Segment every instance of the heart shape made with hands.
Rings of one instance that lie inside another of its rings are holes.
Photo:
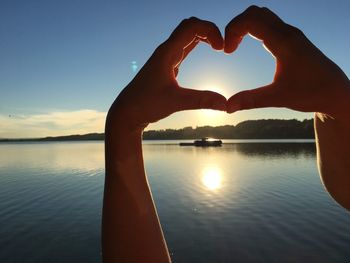
[[[200,44],[195,48],[182,64],[177,77],[180,86],[189,87],[194,89],[203,91],[207,90],[219,93],[228,99],[239,92],[243,92],[248,89],[242,89],[246,87],[249,89],[257,85],[257,87],[271,83],[274,75],[275,66],[275,62],[272,56],[262,46],[261,42],[249,37],[247,37],[236,51],[231,54],[227,54],[222,50],[214,50],[206,43]],[[204,110],[202,114],[210,116],[224,116],[223,114],[208,110]],[[250,53],[254,54],[253,57]]]
[[[225,35],[225,39],[223,39],[219,30],[216,25],[210,22],[201,20],[197,18],[192,18],[183,21],[175,30],[170,38],[178,38],[177,42],[184,43],[180,58],[174,66],[174,72],[175,78],[178,74],[180,65],[188,55],[197,45],[200,41],[208,43],[215,51],[223,51],[227,54],[234,52],[244,37],[248,33],[247,29],[237,28],[237,22],[231,27],[232,20],[226,28]],[[273,106],[271,102],[267,97],[265,103],[263,100],[264,95],[268,95],[275,91],[274,82],[272,84],[254,89],[241,91],[235,94],[226,102],[224,106],[220,103],[216,104],[211,107],[204,103],[204,108],[206,107],[219,110],[224,110],[230,113],[240,110],[247,109],[264,107]],[[186,29],[190,32],[187,32],[188,36],[183,36],[181,39],[181,34],[186,35]],[[268,51],[273,54],[274,53],[267,48],[264,44],[266,50]],[[275,80],[277,75],[277,70],[275,73]],[[261,98],[257,97],[262,94]],[[257,37],[258,40],[261,40]]]
[[[239,92],[228,99],[223,107],[219,97],[213,105],[203,99],[204,103],[197,105],[197,108],[208,108],[226,111],[230,113],[240,110],[269,107],[283,107],[304,112],[313,112],[318,111],[317,107],[324,106],[324,101],[314,99],[316,86],[319,94],[319,86],[325,86],[324,82],[330,82],[334,79],[327,79],[328,71],[338,71],[331,61],[320,52],[305,36],[299,29],[285,23],[269,9],[252,6],[240,15],[236,17],[226,26],[224,39],[215,23],[201,20],[197,18],[191,18],[180,24],[170,38],[182,45],[181,52],[173,71],[176,77],[180,64],[196,45],[201,41],[208,43],[213,49],[230,54],[236,50],[244,36],[248,34],[263,42],[264,46],[276,60],[276,67],[273,82],[267,85],[252,89]],[[318,73],[327,75],[321,79]],[[344,79],[343,75],[339,74],[339,79]],[[313,100],[309,102],[312,95]]]
[[[340,83],[332,94],[334,102],[349,94],[344,89],[347,85],[348,80],[342,71],[310,42],[300,30],[283,22],[280,18],[268,9],[255,7],[250,7],[240,15],[236,17],[226,26],[224,39],[215,23],[196,18],[184,19],[165,42],[158,47],[144,66],[130,83],[117,98],[117,103],[121,118],[128,116],[133,126],[145,127],[150,123],[156,122],[178,111],[201,109],[212,109],[224,111],[230,113],[241,110],[269,107],[282,107],[304,112],[320,112],[333,115],[336,108],[332,108],[328,102],[329,96],[329,87],[334,88],[334,83]],[[208,43],[213,49],[229,54],[235,51],[247,33],[260,40],[276,60],[276,69],[272,83],[258,88],[240,91],[227,100],[224,96],[216,92],[190,89],[180,86],[176,79],[181,64],[187,56],[197,45],[200,41]],[[339,102],[342,106],[338,108],[341,113],[348,101]]]

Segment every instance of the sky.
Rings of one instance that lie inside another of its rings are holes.
[[[285,21],[300,28],[316,46],[341,67],[348,76],[350,72],[349,36],[350,18],[350,1],[301,1],[297,0],[245,1],[190,1],[186,0],[168,1],[139,0],[129,1],[120,0],[116,1],[60,0],[29,1],[4,0],[0,2],[0,138],[36,137],[103,132],[106,113],[118,94],[132,79],[158,45],[163,42],[182,19],[193,16],[216,23],[222,32],[229,21],[252,4],[269,7]],[[178,81],[181,86],[199,89],[210,89],[221,93],[228,98],[236,92],[267,84],[272,81],[275,67],[275,62],[272,56],[264,49],[259,41],[247,36],[234,54],[228,55],[214,51],[205,44],[201,44],[192,52],[181,66]],[[174,114],[165,119],[150,125],[147,129],[181,128],[187,126],[192,126],[236,124],[244,120],[268,118],[300,119],[311,118],[313,113],[302,113],[284,109],[267,108],[239,112],[231,115],[208,110],[187,111]]]

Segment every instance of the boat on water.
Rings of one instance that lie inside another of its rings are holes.
[[[218,139],[208,138],[210,137],[206,137],[198,140],[194,140],[191,144],[191,141],[190,143],[184,142],[178,144],[181,146],[189,146],[206,147],[211,147],[211,146],[215,147],[222,146],[222,141]]]

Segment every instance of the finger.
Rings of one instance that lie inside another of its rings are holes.
[[[201,41],[197,36],[192,42],[183,49],[183,56],[180,62],[179,61],[179,66],[184,59],[185,61],[185,59],[188,55],[198,44]],[[203,39],[201,40],[205,42],[205,39]]]
[[[280,88],[278,88],[273,84],[271,84],[266,86],[255,89],[242,91],[237,93],[227,100],[227,112],[232,113],[240,110],[244,110],[257,108],[272,107],[283,107],[283,97],[280,96],[279,92]]]
[[[264,45],[274,54],[278,54],[282,40],[286,35],[291,28],[292,27],[286,24],[275,14],[267,8],[262,8],[255,6],[251,6],[241,14],[236,17],[229,22],[225,29],[225,44],[224,51],[227,53],[232,53],[237,47],[243,38],[248,33],[257,38],[263,41]]]
[[[174,77],[176,78],[178,74],[179,70],[179,67],[175,67],[174,70]]]
[[[181,64],[186,58],[191,51],[197,46],[200,41],[206,42],[206,43],[210,44],[208,40],[206,39],[201,39],[198,37],[196,37],[193,41],[193,42],[188,45],[188,46],[184,48],[182,57],[181,59],[175,67],[174,70],[175,74],[175,78],[177,76],[179,69],[179,68]]]
[[[175,48],[183,49],[191,43],[196,38],[208,41],[213,48],[219,50],[223,48],[223,38],[217,26],[213,23],[209,21],[202,20],[195,17],[191,17],[191,18],[183,20],[172,33],[168,40],[171,45]]]
[[[179,66],[180,68],[181,64],[186,58],[191,51],[197,46],[200,41],[207,42],[205,43],[211,44],[206,40],[208,39],[201,39],[197,37],[193,40],[193,42],[188,45],[188,46],[184,48],[182,57],[181,59],[175,67],[174,69],[174,73],[175,77],[177,77],[179,70]]]
[[[180,65],[181,65],[182,61],[184,61],[187,56],[198,44],[200,40],[197,38],[195,38],[192,43],[191,43],[186,47],[184,48],[181,60],[175,65],[174,69],[174,73],[175,77],[177,77]]]
[[[210,109],[217,110],[226,111],[226,105],[227,101],[225,97],[215,92],[211,91],[205,91],[182,88],[178,88],[176,92],[176,97],[175,95],[174,102],[176,103],[175,107],[177,111],[181,110],[202,109]]]
[[[202,38],[198,36],[194,39],[194,41],[184,48],[183,52],[183,56],[182,61],[186,58],[189,53],[197,46],[200,41],[204,42],[210,45],[211,45],[210,41],[206,38]],[[223,48],[222,46],[221,49]]]
[[[201,20],[192,16],[191,18],[183,20],[174,31],[171,35],[168,40],[164,42],[161,48],[163,56],[169,64],[174,67],[181,61],[184,55],[184,50],[190,45],[197,39],[204,41],[210,44],[214,49],[219,50],[223,49],[223,38],[218,27],[214,23],[207,21]],[[193,48],[188,50],[191,51]],[[187,51],[186,55],[189,53]]]

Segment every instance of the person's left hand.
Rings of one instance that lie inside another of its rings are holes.
[[[227,25],[225,35],[225,53],[232,53],[238,46],[247,33],[263,41],[264,46],[271,52],[276,59],[276,69],[273,82],[265,86],[239,92],[227,100],[227,111],[231,113],[240,110],[269,107],[285,107],[294,110],[305,112],[316,112],[318,116],[328,116],[348,126],[349,120],[349,114],[350,84],[347,76],[337,65],[328,58],[304,35],[302,31],[286,23],[269,9],[252,6],[241,14],[237,16]]]
[[[180,87],[176,79],[180,64],[194,47],[201,41],[207,42],[216,50],[222,50],[224,42],[220,32],[216,25],[211,22],[205,21],[193,17],[188,19],[183,20],[166,41],[158,47],[150,58],[136,76],[120,94],[115,101],[109,111],[107,120],[109,125],[117,125],[122,122],[124,127],[143,130],[150,123],[155,122],[170,115],[175,112],[185,110],[205,108],[226,111],[226,98],[220,94],[210,91],[203,91],[184,88]]]

